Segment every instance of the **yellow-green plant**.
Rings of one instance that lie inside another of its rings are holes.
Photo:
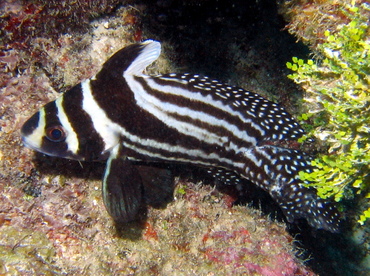
[[[370,6],[365,3],[358,6],[348,6],[342,11],[349,18],[349,23],[338,26],[336,30],[329,30],[325,32],[326,41],[318,45],[317,49],[321,57],[315,60],[310,59],[306,61],[293,57],[292,62],[287,62],[287,67],[294,72],[287,76],[300,84],[307,92],[304,100],[307,104],[309,110],[299,118],[302,120],[308,120],[313,125],[308,129],[309,134],[321,139],[328,147],[327,153],[319,155],[312,163],[316,168],[312,173],[301,172],[299,176],[304,181],[317,189],[319,196],[323,198],[332,197],[337,201],[351,196],[355,193],[368,199],[364,201],[369,205],[370,191],[370,73],[370,39],[369,18]],[[370,216],[370,206],[366,206],[358,221],[362,225]]]

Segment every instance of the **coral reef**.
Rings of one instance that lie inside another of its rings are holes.
[[[79,30],[83,31],[89,28],[89,19],[97,17],[101,14],[105,14],[110,12],[122,1],[118,0],[78,1],[66,0],[68,1],[49,1],[41,0],[31,1],[9,0],[3,0],[0,5],[1,12],[0,25],[0,35],[3,44],[8,44],[11,48],[21,47],[25,49],[32,44],[31,39],[36,36],[49,37],[57,37],[62,33]]]
[[[259,212],[240,207],[229,208],[224,202],[223,196],[211,187],[180,182],[175,192],[175,200],[163,210],[154,209],[149,211],[147,221],[141,225],[127,225],[121,234],[116,233],[109,218],[101,215],[105,212],[100,196],[100,190],[94,185],[100,185],[99,181],[91,181],[71,179],[66,183],[57,176],[54,179],[43,179],[42,197],[28,199],[20,189],[9,187],[2,190],[2,210],[6,209],[0,230],[1,273],[31,275],[44,273],[48,275],[59,274],[88,274],[101,275],[108,274],[135,275],[165,275],[176,273],[207,275],[213,271],[219,275],[238,274],[277,275],[315,275],[301,265],[295,258],[290,244],[292,239],[285,231],[283,225],[278,225],[260,216]]]
[[[288,23],[286,27],[287,30],[305,43],[315,52],[317,45],[326,41],[325,31],[329,30],[335,33],[338,31],[336,27],[351,22],[343,8],[344,6],[355,2],[357,5],[366,4],[366,0],[358,0],[354,1],[350,0],[339,1],[335,0],[293,0],[291,1],[281,1],[279,8],[279,13],[282,14],[285,19]]]

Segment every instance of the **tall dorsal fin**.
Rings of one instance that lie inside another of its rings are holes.
[[[143,72],[146,68],[148,66],[156,60],[159,56],[161,52],[161,46],[160,42],[152,40],[147,40],[140,44],[138,44],[142,47],[141,52],[137,56],[132,62],[130,66],[125,70],[125,74],[127,74],[139,76],[143,75]]]
[[[142,76],[145,68],[155,61],[159,56],[161,52],[161,45],[159,42],[152,40],[146,40],[144,42],[127,46],[116,53],[104,63],[103,67],[96,77],[96,79],[103,78],[104,80],[108,76],[118,78],[122,78],[124,74]]]

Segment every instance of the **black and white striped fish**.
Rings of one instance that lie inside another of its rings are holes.
[[[130,45],[114,54],[104,65],[97,75],[77,85],[55,101],[48,103],[28,120],[21,129],[24,144],[31,148],[49,155],[84,161],[95,161],[108,159],[103,182],[103,198],[108,211],[115,221],[122,222],[134,219],[142,201],[141,178],[134,161],[190,164],[211,168],[218,175],[223,175],[220,179],[230,181],[237,176],[247,179],[266,190],[281,207],[289,222],[304,217],[311,226],[335,232],[339,229],[339,216],[335,208],[329,203],[319,198],[313,190],[304,187],[297,177],[299,171],[312,169],[309,157],[301,152],[284,146],[284,141],[295,141],[305,133],[298,123],[280,106],[244,89],[226,85],[210,78],[191,74],[170,74],[155,76],[144,75],[144,69],[159,57],[161,49],[160,43],[152,40],[148,40],[142,43]]]

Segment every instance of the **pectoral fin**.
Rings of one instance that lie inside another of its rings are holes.
[[[116,223],[120,224],[132,221],[138,218],[138,213],[142,205],[143,199],[143,194],[142,181],[139,173],[137,169],[121,152],[121,146],[117,145],[113,150],[108,160],[103,182],[103,186],[102,190],[104,203],[108,212]]]

